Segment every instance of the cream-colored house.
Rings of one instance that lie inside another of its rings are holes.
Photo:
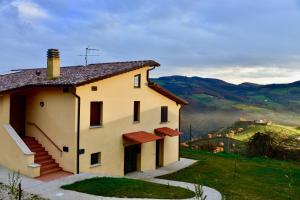
[[[139,61],[92,64],[85,66],[60,67],[59,51],[55,49],[48,49],[48,57],[47,68],[31,69],[20,69],[0,76],[0,164],[30,177],[36,177],[61,171],[76,173],[84,172],[109,174],[114,175],[123,175],[128,172],[149,170],[172,163],[179,159],[180,108],[188,102],[176,96],[149,80],[149,72],[160,65],[154,61]]]

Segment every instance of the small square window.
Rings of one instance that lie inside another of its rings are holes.
[[[137,75],[135,75],[134,78],[134,88],[140,88],[141,86],[141,75],[139,74]]]
[[[91,86],[91,91],[97,91],[97,86]]]
[[[99,152],[91,154],[91,160],[90,164],[93,165],[101,164],[101,154],[102,153]]]

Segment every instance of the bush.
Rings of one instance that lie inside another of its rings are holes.
[[[272,132],[268,132],[264,133],[258,132],[251,137],[247,145],[247,154],[250,156],[263,156],[273,158],[282,159],[286,159],[291,160],[300,161],[299,154],[300,154],[300,150],[293,146],[294,141],[291,139],[282,135],[274,134]]]

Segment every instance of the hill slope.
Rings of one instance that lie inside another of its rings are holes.
[[[255,133],[260,132],[271,132],[275,134],[285,135],[286,136],[292,138],[296,138],[300,137],[300,129],[296,127],[287,126],[275,124],[265,125],[241,122],[237,122],[232,126],[228,128],[218,131],[218,133],[223,134],[227,134],[231,137],[235,139],[247,142]]]
[[[241,117],[249,119],[267,119],[272,120],[280,124],[284,124],[296,126],[300,123],[300,118],[298,113],[300,113],[300,81],[288,84],[281,84],[261,85],[250,83],[245,83],[237,85],[225,82],[221,80],[215,79],[196,77],[173,76],[157,78],[153,80],[174,93],[184,98],[191,104],[183,109],[183,130],[187,131],[189,124],[193,124],[193,129],[196,135],[206,134],[207,132],[218,130],[219,128],[231,125]]]

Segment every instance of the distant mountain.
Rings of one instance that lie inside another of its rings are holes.
[[[237,85],[233,84],[217,79],[196,77],[174,76],[167,77],[163,77],[156,79],[152,79],[156,82],[180,96],[187,99],[193,103],[205,104],[206,108],[219,106],[217,105],[211,105],[210,102],[204,103],[203,99],[211,98],[212,99],[227,100],[229,104],[236,104],[240,103],[267,109],[276,110],[288,110],[297,112],[300,111],[300,81],[288,84],[278,84],[262,85],[251,83],[244,83]]]
[[[288,84],[278,84],[262,85],[251,83],[233,84],[217,79],[196,77],[174,76],[162,77],[153,80],[172,92],[189,101],[190,104],[183,109],[183,128],[187,131],[188,124],[193,124],[195,131],[198,135],[205,134],[223,127],[229,126],[241,117],[250,119],[265,118],[275,121],[278,123],[292,125],[300,125],[300,81]]]

